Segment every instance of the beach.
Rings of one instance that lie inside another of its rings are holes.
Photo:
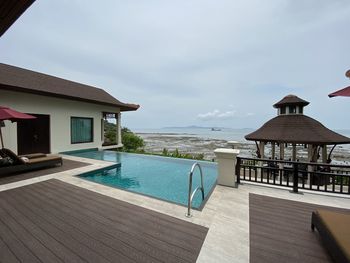
[[[214,150],[218,148],[230,148],[227,142],[232,140],[238,142],[236,148],[240,150],[240,156],[247,157],[256,157],[256,146],[254,142],[245,140],[244,136],[254,130],[250,129],[223,129],[219,131],[211,131],[210,129],[196,128],[166,128],[162,129],[143,129],[145,130],[139,129],[134,132],[142,138],[144,139],[145,145],[144,149],[146,152],[157,153],[162,153],[164,148],[171,152],[177,149],[181,153],[188,153],[192,155],[204,154],[204,160],[211,160],[215,159]],[[338,163],[349,164],[350,150],[349,145],[339,145],[333,150],[332,159],[334,163]],[[298,159],[305,161],[307,154],[307,150],[302,146],[298,146]],[[265,149],[265,153],[267,157],[271,156],[271,149],[270,145],[266,145]],[[287,159],[291,154],[291,147],[287,147],[285,152]],[[276,147],[276,156],[278,156],[278,147]],[[332,146],[328,146],[329,148],[328,153]]]

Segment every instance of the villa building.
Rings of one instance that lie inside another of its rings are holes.
[[[20,154],[25,154],[37,152],[54,153],[92,148],[121,147],[121,112],[138,110],[139,105],[123,103],[101,89],[33,71],[0,63],[0,104],[37,117],[35,120],[25,120],[13,123],[5,120],[3,129],[4,146]],[[116,145],[104,146],[104,122],[105,118],[116,118]]]

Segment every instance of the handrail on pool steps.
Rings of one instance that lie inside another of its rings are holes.
[[[203,175],[202,170],[200,164],[196,162],[196,163],[193,164],[191,170],[189,174],[189,183],[188,202],[188,207],[186,217],[191,217],[191,208],[193,199],[195,195],[198,190],[201,190],[202,196],[202,200],[204,200],[204,190],[203,179]],[[191,194],[192,190],[192,181],[194,170],[197,166],[200,172],[201,186],[198,186]]]

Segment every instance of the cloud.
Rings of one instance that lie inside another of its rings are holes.
[[[201,120],[205,120],[205,121],[209,120],[222,119],[226,119],[234,117],[236,113],[236,111],[230,111],[222,112],[219,110],[215,109],[213,111],[201,114],[198,114],[197,118]]]
[[[342,112],[350,112],[350,103],[346,100],[328,98],[328,93],[349,85],[349,80],[344,77],[344,72],[349,69],[350,54],[349,50],[350,36],[348,30],[350,7],[350,0],[314,0],[304,1],[286,0],[280,1],[270,0],[262,1],[226,0],[214,1],[192,0],[164,1],[160,0],[140,1],[105,0],[101,6],[96,0],[86,5],[86,1],[53,0],[49,1],[36,1],[0,39],[0,62],[7,63],[102,88],[122,101],[140,104],[141,108],[136,112],[125,113],[122,124],[131,127],[153,127],[199,125],[205,120],[212,120],[214,126],[257,127],[277,114],[271,106],[286,95],[291,93],[311,102],[304,112],[331,128],[349,128],[348,122],[344,122]],[[235,118],[235,122],[227,123],[226,118]]]

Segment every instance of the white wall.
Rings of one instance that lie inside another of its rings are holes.
[[[7,106],[15,110],[22,112],[36,114],[45,114],[50,115],[51,152],[56,153],[66,151],[94,148],[101,148],[103,142],[101,139],[101,126],[102,112],[112,112],[119,113],[120,109],[116,107],[112,107],[90,103],[43,96],[10,91],[0,90],[0,106]],[[87,143],[71,144],[70,123],[72,116],[79,117],[86,117],[93,118],[94,130],[93,142]],[[2,128],[5,147],[10,149],[17,153],[17,124],[9,121],[5,121],[6,128]]]

